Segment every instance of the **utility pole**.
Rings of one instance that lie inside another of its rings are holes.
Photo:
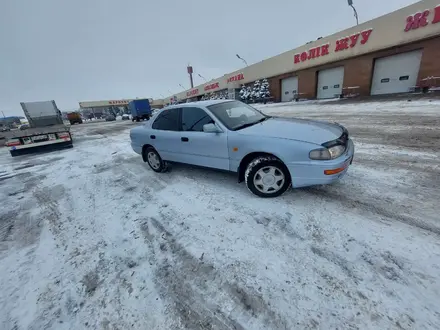
[[[4,112],[2,110],[3,117],[6,118]]]

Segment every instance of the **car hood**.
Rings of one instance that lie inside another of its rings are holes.
[[[271,118],[260,123],[237,131],[239,134],[263,137],[279,138],[303,141],[321,145],[326,142],[334,140],[340,137],[343,132],[343,128],[336,124],[310,120],[291,118],[271,117]]]

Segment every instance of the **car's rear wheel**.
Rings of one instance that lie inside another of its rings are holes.
[[[148,164],[152,170],[159,173],[160,172],[164,172],[166,169],[166,165],[165,163],[155,149],[151,147],[148,147],[144,152],[144,159]]]
[[[247,167],[245,174],[245,181],[249,190],[257,196],[267,198],[280,196],[291,186],[291,178],[288,170],[284,164],[277,158],[272,156],[260,156],[251,161]]]

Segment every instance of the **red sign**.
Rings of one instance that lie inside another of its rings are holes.
[[[336,41],[336,45],[335,52],[342,51],[346,49],[352,48],[356,46],[359,39],[360,37],[360,44],[363,45],[367,43],[371,34],[373,30],[374,29],[369,29],[352,35],[348,37],[342,38]]]
[[[227,79],[227,83],[243,80],[244,78],[244,77],[243,73],[239,73],[241,74],[238,74],[234,76],[230,77]]]
[[[336,42],[336,46],[334,50],[336,52],[342,51],[357,46],[359,39],[362,46],[367,43],[371,34],[374,29],[369,29],[338,40]],[[330,43],[326,44],[312,48],[299,54],[294,54],[294,64],[307,61],[316,58],[328,55],[330,54]]]
[[[326,44],[316,47],[312,48],[307,52],[303,52],[300,54],[295,54],[294,57],[294,61],[295,65],[297,63],[304,62],[311,59],[319,57],[328,55],[329,53],[329,48],[330,44]]]
[[[130,102],[126,100],[117,100],[115,101],[109,101],[109,104],[114,105],[122,105],[127,104]]]
[[[199,93],[199,89],[194,89],[187,92],[187,97],[194,96],[198,94]]]
[[[428,18],[431,12],[431,10],[424,10],[423,12],[419,12],[410,16],[407,17],[406,22],[406,26],[404,30],[406,32],[410,31],[411,30],[415,30],[421,27],[424,27],[430,24],[428,20]],[[432,18],[431,24],[435,24],[440,22],[440,5],[433,9],[434,15],[433,20]]]
[[[204,91],[207,91],[212,90],[218,88],[219,88],[219,82],[216,82],[205,86],[204,89]]]

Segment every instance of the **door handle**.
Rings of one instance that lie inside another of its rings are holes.
[[[155,139],[157,137],[154,135],[150,135],[150,136],[151,139]]]
[[[190,140],[186,137],[181,137],[181,141],[183,142],[187,142]]]

